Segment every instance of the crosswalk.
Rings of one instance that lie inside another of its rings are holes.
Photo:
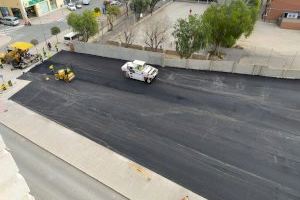
[[[68,21],[64,18],[60,18],[62,19],[58,19],[57,22],[63,22]]]
[[[24,25],[12,26],[0,25],[0,34],[5,35],[6,35],[13,32],[18,30],[24,27]]]

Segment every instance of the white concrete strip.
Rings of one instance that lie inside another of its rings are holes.
[[[24,27],[24,25],[18,25],[20,26],[8,27],[3,28],[5,29],[0,29],[0,34],[7,34],[15,31],[20,29]]]
[[[23,177],[18,173],[19,171],[13,158],[9,152],[5,149],[6,147],[0,135],[0,199],[6,200],[34,200],[34,199],[29,193],[30,191]]]
[[[63,21],[65,21],[65,18],[62,18],[57,20],[58,22]]]
[[[16,80],[12,80],[13,86],[8,88],[7,90],[1,92],[3,93],[0,93],[0,100],[2,99],[4,104],[4,100],[8,99],[9,98],[15,94],[17,92],[23,88],[28,84],[30,83],[30,81],[24,80],[14,79]],[[0,111],[1,113],[1,108]]]
[[[122,156],[62,126],[12,101],[8,100],[6,103],[8,111],[0,113],[0,122],[26,138],[82,171],[132,200],[181,200],[184,196],[188,195],[190,200],[204,200],[204,198],[169,180],[157,174],[152,171],[141,166]]]

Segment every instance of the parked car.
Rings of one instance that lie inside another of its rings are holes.
[[[75,32],[71,32],[65,35],[64,36],[64,44],[69,45],[73,42],[71,41],[78,40],[80,36],[80,34]]]
[[[6,25],[15,26],[20,24],[19,19],[17,17],[8,16],[0,18],[0,22]]]
[[[67,8],[71,11],[76,11],[76,7],[75,4],[71,3],[70,2],[67,6]]]
[[[89,5],[90,1],[91,0],[82,0],[82,4],[85,5]]]
[[[76,4],[75,4],[77,9],[81,9],[82,7],[82,3],[80,2],[76,2]]]
[[[122,4],[121,2],[116,0],[112,0],[111,2],[110,0],[110,5],[119,6],[123,5]]]
[[[126,62],[121,68],[121,69],[123,72],[125,77],[137,80],[143,81],[150,84],[155,78],[158,74],[158,69],[155,68],[149,65],[147,65],[144,61],[136,60],[132,61],[134,62]]]

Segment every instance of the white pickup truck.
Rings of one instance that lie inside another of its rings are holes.
[[[136,60],[132,61],[134,62],[128,62],[124,64],[121,68],[125,76],[125,77],[134,79],[138,80],[143,81],[150,84],[155,77],[156,77],[158,73],[158,69],[146,64],[144,61]]]

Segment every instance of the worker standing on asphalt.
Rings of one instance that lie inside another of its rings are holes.
[[[44,46],[43,49],[43,53],[45,59],[47,56]]]
[[[51,51],[52,47],[51,43],[49,42],[48,41],[47,46],[49,51]]]
[[[58,48],[57,44],[55,44],[56,52],[58,52]]]

